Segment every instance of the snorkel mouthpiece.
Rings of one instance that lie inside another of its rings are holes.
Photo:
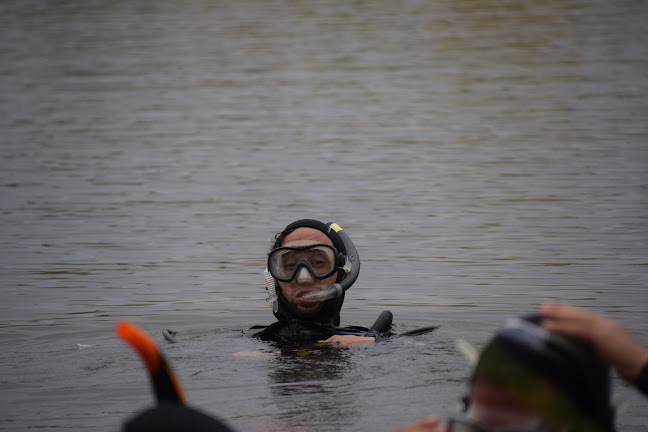
[[[359,274],[360,268],[360,261],[358,253],[352,241],[339,225],[334,223],[329,226],[329,230],[334,229],[342,241],[346,250],[346,258],[344,266],[340,267],[345,271],[346,275],[339,283],[335,283],[325,290],[308,292],[302,296],[303,299],[311,301],[324,301],[341,296],[356,280]]]
[[[340,284],[336,283],[331,286],[325,290],[308,292],[302,296],[303,299],[311,301],[323,301],[327,300],[341,296],[344,291],[343,287]]]

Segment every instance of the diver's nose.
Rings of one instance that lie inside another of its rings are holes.
[[[299,270],[297,274],[297,282],[300,283],[310,283],[314,281],[312,276],[309,270],[304,266],[302,266]]]

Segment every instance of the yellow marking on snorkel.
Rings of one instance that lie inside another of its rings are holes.
[[[335,223],[332,223],[329,227],[335,231],[336,232],[337,232],[343,229],[337,224]]]

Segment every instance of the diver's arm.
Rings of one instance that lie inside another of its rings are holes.
[[[374,323],[363,336],[351,335],[335,335],[322,342],[331,343],[335,343],[340,347],[370,343],[374,343],[383,333],[388,331],[391,327],[393,315],[390,311],[387,310],[382,312]]]
[[[645,346],[619,322],[585,309],[566,305],[546,303],[541,307],[540,314],[545,320],[544,327],[548,330],[584,339],[593,344],[600,353],[617,371],[621,377],[630,383],[634,384],[643,392],[648,394],[648,347]]]
[[[334,335],[329,338],[320,342],[327,343],[332,343],[339,347],[343,347],[370,343],[374,343],[376,339],[375,337],[370,337],[351,335]]]

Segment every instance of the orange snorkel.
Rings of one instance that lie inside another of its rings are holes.
[[[142,329],[129,321],[120,321],[116,326],[116,333],[121,339],[127,343],[137,352],[148,369],[158,403],[167,402],[175,402],[184,405],[186,401],[184,392],[180,384],[173,371],[161,353],[152,337]]]

